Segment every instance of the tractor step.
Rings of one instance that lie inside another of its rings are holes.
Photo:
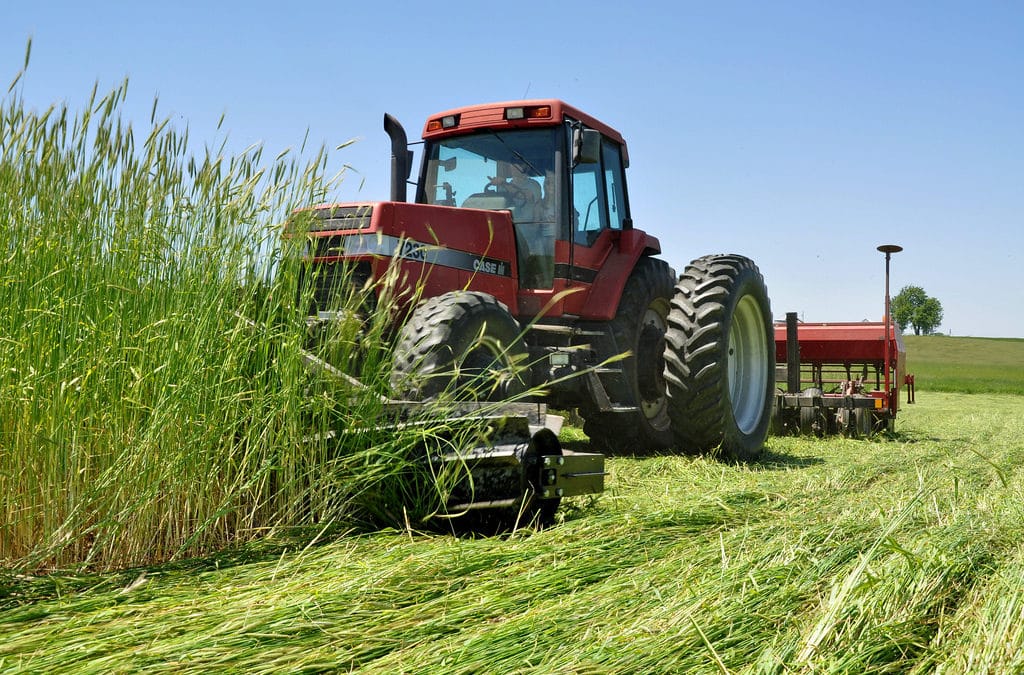
[[[587,372],[584,376],[586,385],[592,399],[596,404],[599,410],[603,412],[620,413],[633,413],[637,412],[641,409],[636,406],[629,406],[617,404],[612,401],[599,377],[599,372],[621,372],[614,369],[602,369],[598,368]]]

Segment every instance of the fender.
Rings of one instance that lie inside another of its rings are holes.
[[[661,251],[659,239],[636,228],[613,232],[617,237],[611,252],[598,272],[583,307],[581,319],[605,321],[614,318],[626,283],[641,256],[658,255]]]

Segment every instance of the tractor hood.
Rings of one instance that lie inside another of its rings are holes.
[[[474,261],[482,256],[501,259],[506,264],[501,271],[510,277],[515,253],[511,216],[508,212],[436,206],[390,201],[323,205],[297,212],[296,219],[306,215],[306,220],[292,231],[304,229],[313,240],[313,258],[318,259],[369,255],[396,256],[421,262],[458,266],[458,257],[451,254],[457,251],[470,253]],[[468,261],[465,266],[477,272],[481,266]]]
[[[308,255],[314,263],[323,264],[347,261],[370,261],[373,265],[375,279],[384,278],[389,265],[401,265],[403,285],[423,284],[429,297],[433,288],[448,290],[467,287],[472,282],[474,288],[490,293],[508,305],[514,306],[517,269],[515,239],[510,212],[384,201],[322,205],[296,212],[289,226],[290,237],[304,231],[309,239]]]

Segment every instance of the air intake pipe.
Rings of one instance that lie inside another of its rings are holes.
[[[384,118],[384,129],[391,141],[391,201],[402,202],[407,201],[407,181],[410,175],[412,160],[412,153],[408,148],[407,134],[396,118],[389,114],[385,113]]]

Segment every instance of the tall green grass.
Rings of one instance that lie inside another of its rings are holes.
[[[365,517],[408,518],[401,506],[428,515],[437,499],[415,460],[415,447],[438,437],[436,429],[381,430],[366,422],[378,419],[390,355],[382,335],[389,317],[381,314],[367,326],[335,321],[323,344],[370,387],[311,373],[303,363],[307,337],[299,289],[301,237],[282,240],[282,224],[292,209],[325,200],[339,177],[327,177],[328,152],[303,148],[266,159],[260,146],[230,155],[225,141],[199,149],[188,134],[155,115],[141,132],[122,117],[128,81],[101,95],[97,87],[80,111],[59,103],[38,111],[24,102],[16,79],[0,109],[0,566],[19,569],[86,567],[106,569],[196,555],[291,525],[344,526]],[[358,308],[361,299],[357,290],[338,299],[342,307]],[[333,438],[319,431],[350,430]]]

